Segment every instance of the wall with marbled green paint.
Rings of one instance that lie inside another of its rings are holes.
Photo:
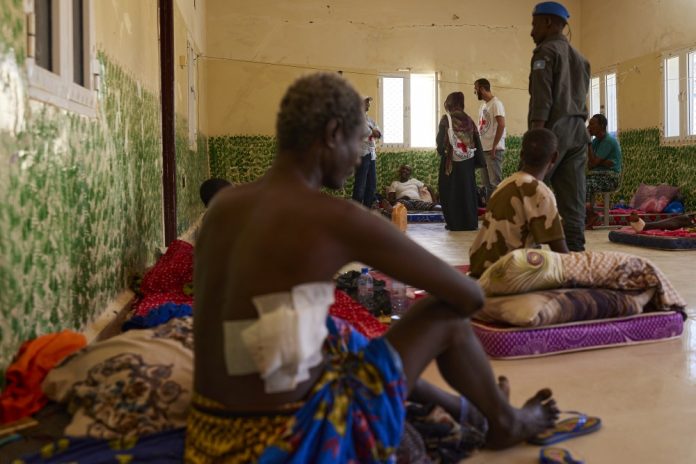
[[[696,146],[674,147],[660,146],[658,128],[620,132],[619,140],[622,147],[624,171],[620,190],[613,196],[612,201],[616,202],[621,198],[628,202],[640,183],[654,184],[665,183],[679,187],[685,198],[687,209],[696,211]],[[226,178],[236,183],[256,180],[271,165],[276,147],[274,138],[267,136],[226,136],[209,138],[209,146],[212,175]],[[382,192],[397,176],[397,169],[402,163],[413,166],[413,176],[436,189],[439,159],[434,151],[380,152],[377,161],[378,190]],[[503,176],[507,177],[518,169],[521,136],[511,136],[506,139],[506,153],[503,165]],[[352,190],[352,177],[343,189],[334,193],[340,196],[349,197]]]
[[[271,166],[276,149],[275,137],[267,136],[222,136],[209,138],[210,171],[212,176],[225,178],[235,183],[249,182],[257,179]],[[398,179],[398,169],[403,163],[412,166],[414,176],[436,190],[439,165],[439,157],[435,151],[409,150],[406,151],[397,151],[379,152],[376,163],[378,192],[382,193],[394,180]],[[508,148],[504,164],[504,172],[507,176],[517,169],[520,141],[520,137],[509,137],[506,141]],[[350,177],[343,189],[332,192],[337,196],[351,197],[354,179]]]
[[[159,98],[143,89],[103,54],[100,58],[103,85],[99,94],[99,113],[95,119],[73,114],[46,104],[24,99],[24,116],[21,130],[15,133],[0,130],[0,162],[3,166],[0,183],[0,368],[4,367],[21,342],[41,334],[67,328],[78,329],[104,309],[107,302],[126,286],[129,276],[153,262],[155,249],[162,245],[161,147]],[[20,66],[12,79],[27,82]],[[1,59],[11,61],[15,56],[11,50],[5,50]]]
[[[210,173],[208,157],[208,141],[206,136],[199,133],[195,147],[190,147],[188,139],[188,119],[177,116],[175,126],[175,140],[177,183],[177,234],[181,235],[193,224],[204,211],[204,207],[200,199],[199,190],[201,183],[210,177]]]
[[[27,76],[24,65],[25,23],[22,0],[0,0],[0,197],[0,375],[22,342],[39,335],[64,329],[82,329],[85,323],[103,311],[109,301],[127,286],[129,278],[154,263],[157,251],[163,244],[161,111],[159,95],[103,52],[99,54],[101,84],[98,94],[98,112],[95,118],[78,115],[28,98]],[[204,210],[198,195],[198,186],[208,176],[207,139],[200,134],[194,150],[188,146],[188,121],[179,115],[176,122],[177,200],[177,231],[183,233]],[[157,48],[154,40],[146,46]]]

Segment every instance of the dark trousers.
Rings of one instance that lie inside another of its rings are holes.
[[[585,168],[587,160],[587,145],[569,148],[560,154],[554,170],[550,177],[550,183],[553,188],[557,202],[558,210],[561,216],[567,245],[570,251],[584,251],[585,247],[584,229],[585,225],[585,207],[586,187]]]
[[[370,152],[362,156],[361,162],[355,173],[355,181],[353,189],[352,199],[370,208],[371,208],[375,200],[376,186],[376,163],[371,158]]]

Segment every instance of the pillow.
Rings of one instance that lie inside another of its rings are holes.
[[[540,249],[517,249],[506,254],[486,269],[479,279],[479,283],[488,297],[492,296],[516,294],[534,290],[542,290],[561,287],[563,276],[560,254]]]
[[[655,289],[649,289],[642,292],[627,292],[603,289],[558,289],[498,297],[488,298],[482,310],[474,318],[488,322],[494,322],[523,327],[536,327],[570,322],[621,317],[639,314],[654,294]]]
[[[68,358],[48,374],[42,386],[46,396],[55,401],[66,404],[74,417],[63,433],[69,436],[85,436],[102,439],[133,438],[148,434],[185,426],[192,393],[193,379],[193,342],[192,317],[180,319],[174,319],[163,325],[153,329],[129,331],[106,340],[94,343]]]
[[[667,205],[678,195],[679,189],[668,184],[648,185],[641,183],[638,187],[629,205],[634,208],[645,212],[654,213],[662,212]]]

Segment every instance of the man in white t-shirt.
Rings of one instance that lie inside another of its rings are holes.
[[[388,187],[387,192],[388,205],[383,203],[382,207],[389,211],[391,206],[398,202],[403,204],[408,210],[419,211],[439,210],[442,208],[433,201],[432,191],[422,182],[415,178],[411,177],[412,170],[410,166],[406,165],[402,165],[399,169],[399,181],[395,181]]]
[[[502,179],[502,165],[505,148],[505,111],[503,103],[491,93],[490,83],[485,77],[475,81],[474,88],[479,101],[483,101],[479,113],[479,131],[485,156],[486,167],[482,172],[483,181],[486,192],[487,201]]]

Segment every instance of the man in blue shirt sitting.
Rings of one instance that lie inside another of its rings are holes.
[[[616,138],[607,132],[607,118],[601,114],[595,114],[589,121],[588,130],[593,139],[588,148],[588,172],[586,178],[586,199],[588,203],[587,216],[587,224],[590,228],[598,221],[598,216],[594,211],[593,205],[594,201],[594,194],[602,192],[611,192],[618,189],[622,164],[622,155],[620,146]]]

